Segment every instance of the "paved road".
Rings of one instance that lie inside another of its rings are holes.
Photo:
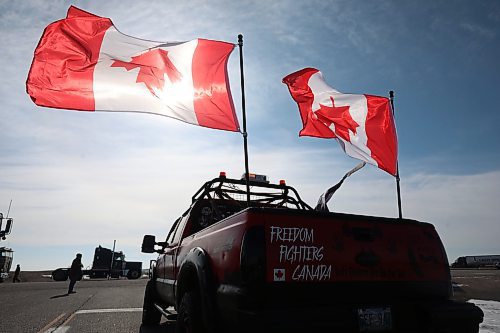
[[[78,293],[67,295],[67,282],[34,282],[14,284],[0,284],[1,305],[0,316],[0,333],[14,333],[49,333],[104,332],[108,333],[121,332],[145,333],[174,332],[172,323],[163,322],[162,326],[154,329],[141,328],[142,301],[146,280],[93,280],[78,282],[75,289]]]
[[[8,283],[0,284],[0,333],[74,333],[78,332],[115,333],[162,333],[174,331],[174,323],[163,321],[161,327],[151,328],[141,327],[142,303],[143,293],[147,280],[87,280],[78,282],[76,286],[77,294],[66,295],[68,282],[28,282],[16,284]],[[465,300],[472,299],[493,300],[500,301],[500,270],[452,270],[452,276],[455,283],[455,299]]]

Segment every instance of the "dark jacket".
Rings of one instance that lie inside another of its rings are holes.
[[[82,276],[82,268],[83,266],[80,258],[75,258],[72,263],[71,267],[69,271],[69,278],[72,280],[81,280]]]

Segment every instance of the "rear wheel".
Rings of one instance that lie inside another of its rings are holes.
[[[68,278],[68,270],[66,269],[56,269],[56,270],[52,272],[52,279],[55,281],[66,281]]]
[[[184,293],[182,297],[178,312],[176,328],[176,333],[198,333],[202,332],[200,299],[199,294],[196,290],[191,290]]]
[[[140,276],[140,272],[137,270],[130,270],[127,275],[127,278],[130,279],[138,279]]]
[[[161,315],[160,311],[156,308],[155,303],[157,300],[157,294],[154,280],[149,280],[146,286],[144,298],[142,320],[142,324],[147,326],[154,325],[158,325],[161,320]]]

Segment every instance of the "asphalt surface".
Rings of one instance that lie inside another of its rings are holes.
[[[141,327],[142,305],[146,279],[134,280],[86,280],[78,282],[75,289],[78,293],[67,295],[68,282],[53,282],[46,278],[38,280],[47,282],[24,282],[14,284],[10,282],[0,284],[0,332],[5,333],[15,332],[24,333],[61,333],[92,332],[119,333],[134,332],[145,333],[174,332],[175,323],[163,320],[160,327],[151,328]],[[454,284],[454,299],[461,300],[478,299],[500,301],[500,270],[451,270]]]
[[[0,284],[0,295],[1,299],[0,314],[0,332],[5,333],[15,332],[24,333],[50,333],[103,332],[110,333],[117,332],[124,333],[128,332],[141,333],[173,332],[173,323],[163,322],[160,327],[152,328],[141,327],[142,306],[144,290],[147,280],[141,279],[139,280],[85,280],[77,283],[75,288],[76,294],[67,295],[68,282],[42,282],[4,283]]]

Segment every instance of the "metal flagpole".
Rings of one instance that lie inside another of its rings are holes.
[[[12,200],[11,198],[9,205],[9,207],[7,213],[7,219],[8,217],[10,212],[12,201]]]
[[[399,165],[398,161],[397,160],[396,172],[396,176],[395,174],[396,180],[397,191],[398,203],[399,219],[402,219],[402,210],[401,197],[400,184]],[[390,90],[392,91],[389,92],[391,107],[394,119],[395,118],[394,101],[394,91]]]
[[[108,275],[108,281],[110,278],[112,273],[114,258],[115,250],[116,240],[114,240],[112,253],[111,262]]]
[[[238,37],[238,41],[240,58],[240,71],[241,85],[242,105],[243,127],[243,133],[242,133],[244,141],[245,170],[245,175],[247,195],[247,205],[250,206],[250,198],[249,175],[248,150],[246,123],[245,95],[244,84],[243,58],[243,35],[239,33]]]

